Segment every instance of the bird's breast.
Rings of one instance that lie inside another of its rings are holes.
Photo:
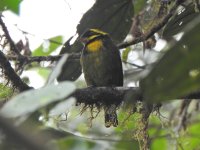
[[[96,52],[100,51],[102,46],[103,46],[103,44],[102,40],[96,40],[92,42],[88,44],[87,43],[86,50],[89,52]]]

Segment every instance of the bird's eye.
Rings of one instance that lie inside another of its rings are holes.
[[[93,36],[94,34],[94,32],[90,32],[92,31],[88,32],[88,36],[87,34],[88,38],[89,36]]]
[[[84,33],[82,37],[87,37],[85,38],[92,36],[93,34],[89,31],[85,33]]]

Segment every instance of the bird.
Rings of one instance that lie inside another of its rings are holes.
[[[112,40],[109,34],[105,32],[98,29],[87,29],[80,37],[80,41],[84,44],[84,48],[82,50],[81,57],[80,59],[82,68],[86,83],[88,87],[106,87],[123,86],[123,76],[122,63],[119,50]],[[114,104],[112,104],[108,106],[104,106],[105,126],[107,128],[112,126],[116,128],[118,124],[117,113],[116,114],[117,106]]]

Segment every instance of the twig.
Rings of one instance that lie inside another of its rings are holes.
[[[0,14],[0,24],[4,33],[6,38],[8,41],[8,42],[10,45],[11,50],[16,53],[18,57],[22,57],[22,56],[19,51],[15,44],[11,38],[9,33],[5,25],[5,24],[2,19],[2,17]]]
[[[136,44],[140,42],[142,42],[148,39],[161,29],[161,28],[165,26],[169,20],[173,15],[177,8],[181,3],[183,3],[184,0],[176,0],[176,1],[174,5],[170,10],[168,14],[163,18],[161,22],[154,26],[153,26],[151,30],[145,34],[144,34],[141,36],[132,40],[133,41],[126,42],[119,44],[118,43],[118,48],[121,49],[125,48],[132,45]]]
[[[39,62],[37,63],[44,61],[57,61],[64,55],[50,56],[25,56],[18,58],[20,57],[14,56],[9,56],[11,55],[7,56],[8,61],[9,60],[16,61],[20,61],[26,63]],[[80,53],[71,53],[73,54],[69,54],[68,59],[68,60],[75,61],[81,61],[79,60],[80,58]]]
[[[6,56],[8,60],[15,61],[19,61],[29,63],[36,62],[40,63],[38,62],[47,61],[57,61],[64,55],[48,56],[25,56],[18,58],[20,57],[8,55]],[[71,53],[73,54],[69,54],[68,58],[68,62],[69,60],[72,61],[80,61],[80,55],[82,54],[78,53]],[[136,67],[141,69],[145,69],[146,66],[142,66],[132,63],[126,61],[122,61],[125,63]]]
[[[186,99],[186,100],[182,102],[180,110],[178,114],[179,114],[179,121],[177,127],[175,128],[175,132],[177,132],[177,133],[181,131],[181,129],[186,130],[188,117],[188,109],[190,105],[190,103],[193,101],[190,99]]]
[[[6,78],[12,82],[13,86],[17,88],[21,91],[24,91],[30,89],[32,88],[30,87],[25,83],[21,80],[21,79],[16,73],[11,66],[11,65],[1,50],[0,52],[0,65],[3,69],[3,72]]]
[[[14,56],[8,55],[6,56],[8,60],[14,61],[18,61],[26,63],[39,62],[37,63],[44,61],[57,61],[64,55],[48,56],[24,56],[19,58],[18,56]],[[69,54],[68,59],[68,61],[80,61],[80,55],[82,54],[78,53],[71,53],[73,54]],[[145,69],[145,66],[140,66],[136,64],[125,61],[122,61],[125,63],[136,67],[141,69]]]
[[[145,69],[147,67],[145,66],[141,66],[130,62],[124,61],[122,61],[126,64],[128,64],[136,67],[141,69]]]

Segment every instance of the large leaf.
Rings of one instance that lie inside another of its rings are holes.
[[[169,49],[159,62],[155,66],[151,71],[149,75],[141,81],[141,88],[143,92],[145,101],[151,101],[149,100],[157,101],[161,101],[166,100],[175,99],[200,90],[200,53],[199,49],[200,45],[200,17],[198,17],[185,28],[185,34],[180,41],[173,45]]]
[[[126,37],[128,32],[129,32],[132,22],[132,18],[134,14],[133,11],[133,5],[132,1],[128,0],[97,0],[96,2],[91,9],[84,14],[80,22],[80,23],[77,27],[77,31],[79,35],[83,33],[86,29],[93,28],[97,28],[109,33],[113,39],[114,40],[120,42]]]
[[[68,55],[66,53],[64,56],[63,55],[61,59],[60,59],[55,67],[49,76],[47,83],[49,84],[54,83],[55,79],[62,73],[63,66],[64,64],[67,60]]]
[[[47,40],[49,43],[49,45],[46,49],[43,45],[42,43],[37,49],[33,51],[32,55],[35,56],[47,56],[57,49],[61,44],[62,42],[62,36],[58,36],[51,38]]]
[[[44,87],[40,89],[34,90],[30,90],[22,93],[16,96],[12,99],[6,103],[0,111],[1,115],[3,115],[6,117],[18,117],[24,115],[29,114],[39,109],[40,108],[45,106],[53,102],[64,99],[65,98],[75,90],[75,87],[73,83],[69,82],[65,81],[67,82],[63,82],[57,85],[49,85]]]
[[[133,11],[133,4],[131,0],[97,0],[95,4],[85,13],[80,21],[79,25],[77,27],[77,32],[80,36],[86,29],[93,28],[97,28],[109,33],[112,38],[115,42],[120,42],[124,40],[124,39],[127,35],[130,29],[132,22],[132,18],[134,14]],[[76,80],[81,74],[81,66],[79,61],[73,61],[75,62],[67,61],[64,65],[63,72],[58,79],[59,81],[68,80]],[[72,53],[79,52],[83,49],[83,45],[78,40],[65,52],[68,53]]]
[[[0,11],[9,10],[13,11],[14,13],[19,14],[19,7],[21,0],[1,0],[0,3]]]
[[[75,98],[72,97],[68,99],[59,103],[54,107],[50,110],[49,115],[49,116],[53,117],[51,116],[57,116],[62,114],[63,113],[69,113],[70,111],[73,107],[74,105],[75,107],[75,102],[76,102]]]
[[[80,63],[80,59],[74,60],[76,59],[70,60],[71,55],[70,57],[69,55],[69,60],[68,60],[63,64],[62,71],[58,77],[57,80],[59,81],[63,81],[67,80],[74,81],[80,76],[82,72],[82,68]],[[71,48],[66,51],[67,54],[79,52],[82,48],[82,47],[81,43],[80,43],[76,41],[71,47]]]
[[[169,22],[164,29],[163,33],[163,37],[168,38],[166,37],[170,37],[182,31],[183,31],[184,27],[191,21],[200,14],[198,13],[200,12],[196,12],[195,9],[195,5],[192,3],[189,4],[189,5],[182,9],[179,13],[175,14],[175,15]]]
[[[62,71],[58,77],[57,80],[60,81],[66,81],[64,80],[74,81],[81,75],[82,71],[81,64],[80,66],[80,61],[79,59],[77,60],[72,61],[68,60],[65,60],[67,61],[63,64]],[[83,47],[83,46],[77,39],[73,45],[71,45],[69,44],[72,38],[71,36],[66,42],[61,50],[60,54],[64,54],[66,53],[68,54],[80,52]],[[70,59],[70,56],[69,57]]]

